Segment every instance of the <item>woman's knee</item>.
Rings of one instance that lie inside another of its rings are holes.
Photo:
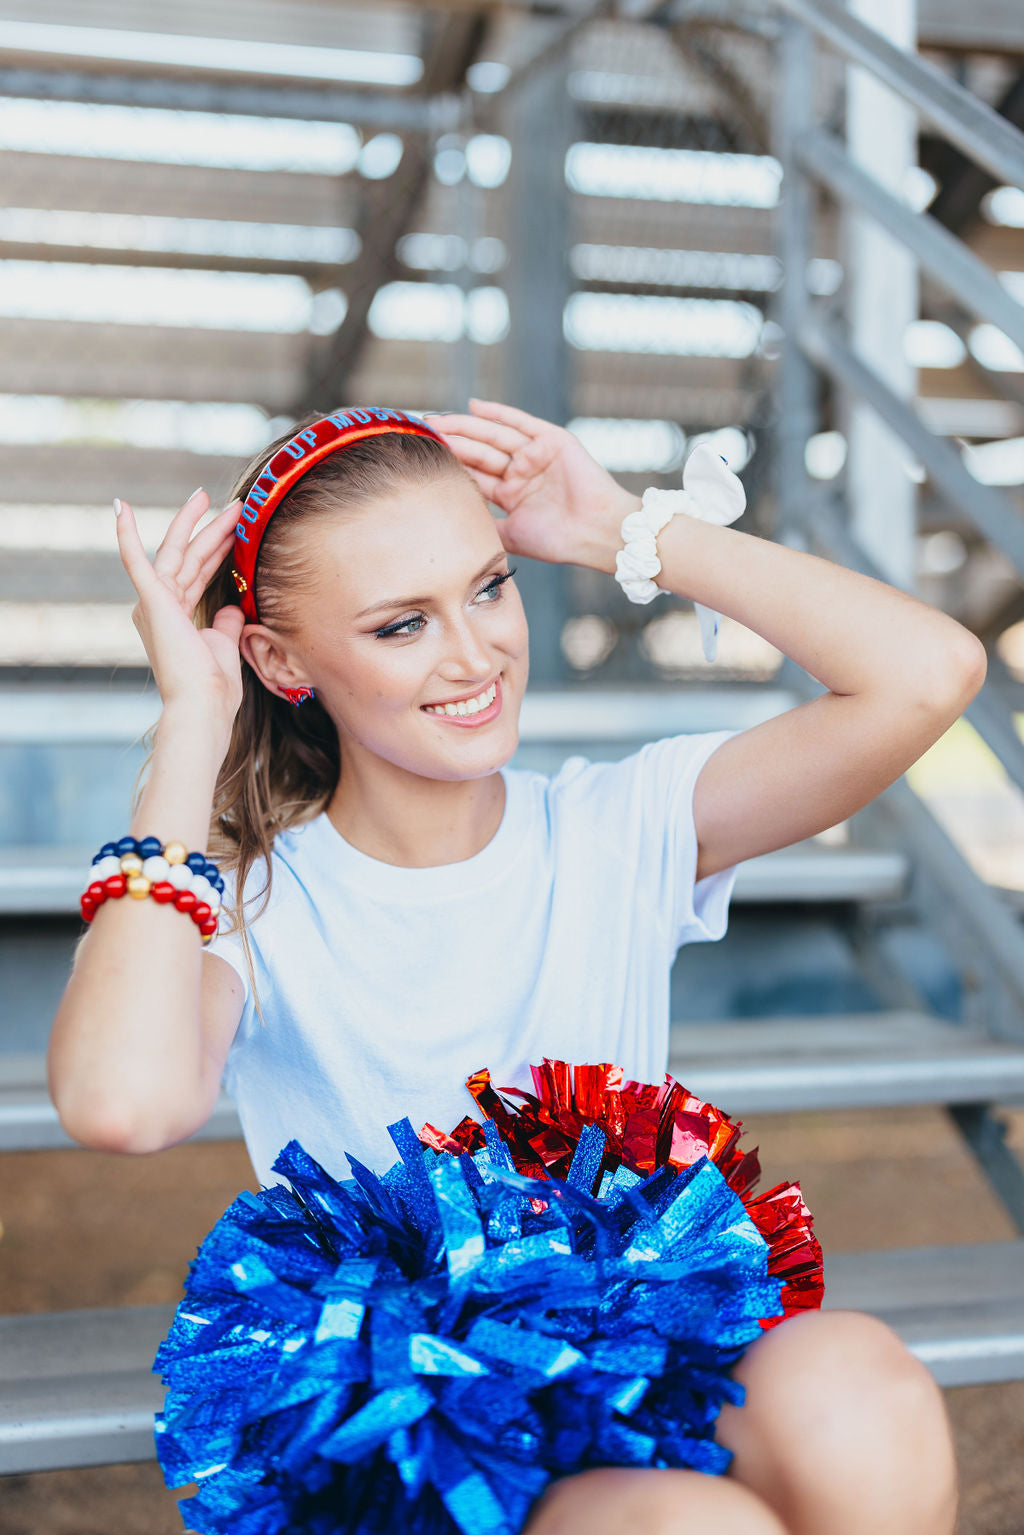
[[[744,1407],[723,1407],[717,1438],[735,1453],[730,1473],[762,1493],[776,1508],[786,1504],[781,1491],[813,1476],[856,1486],[869,1467],[873,1486],[898,1498],[906,1495],[909,1507],[926,1494],[937,1511],[954,1505],[956,1496],[956,1470],[951,1431],[942,1393],[930,1373],[886,1323],[862,1312],[838,1310],[801,1313],[767,1332],[746,1353],[733,1372],[748,1392]]]
[[[862,1432],[884,1433],[886,1419],[905,1419],[908,1413],[937,1427],[947,1423],[941,1390],[926,1367],[914,1356],[890,1326],[874,1316],[851,1310],[802,1313],[766,1333],[738,1364],[733,1374],[745,1385],[755,1414],[760,1406],[773,1418],[784,1407],[788,1424],[797,1416],[811,1432],[848,1434],[855,1426]]]
[[[773,1512],[750,1490],[724,1478],[690,1470],[600,1467],[553,1481],[535,1504],[521,1535],[635,1535],[638,1529],[646,1535],[692,1535],[693,1530],[713,1521],[715,1535],[785,1535],[784,1527]]]

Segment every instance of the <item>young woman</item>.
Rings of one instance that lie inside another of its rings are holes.
[[[134,613],[163,699],[154,755],[130,833],[159,841],[172,864],[192,848],[222,859],[236,921],[204,950],[193,924],[161,899],[107,900],[97,908],[52,1029],[49,1086],[66,1130],[86,1146],[142,1154],[181,1142],[208,1119],[223,1081],[234,1094],[259,1180],[293,1134],[338,1178],[348,1149],[381,1171],[395,1159],[383,1126],[407,1113],[447,1128],[466,1112],[464,1078],[485,1062],[496,1082],[529,1087],[529,1060],[615,1060],[640,1081],[661,1079],[667,1058],[668,969],[681,942],[721,938],[738,863],[808,837],[855,813],[903,773],[959,716],[985,679],[984,647],[953,619],[901,591],[824,560],[694,516],[673,516],[657,535],[660,586],[742,622],[821,680],[827,693],[751,729],[664,738],[614,765],[572,758],[553,776],[509,768],[528,671],[528,634],[510,555],[616,573],[625,518],[639,507],[566,430],[496,402],[472,401],[470,414],[432,416],[429,426],[398,411],[348,412],[298,427],[246,467],[229,506],[196,534],[210,499],[199,489],[177,513],[153,561],[144,553],[130,506],[116,502],[118,546],[139,598]],[[722,1408],[716,1438],[735,1453],[727,1475],[601,1467],[553,1482],[529,1514],[528,1535],[674,1533],[713,1524],[719,1535],[952,1535],[957,1480],[944,1402],[932,1378],[884,1323],[852,1311],[809,1312],[787,1318],[752,1344],[735,1370],[747,1404]],[[381,424],[375,435],[349,431],[359,417]]]

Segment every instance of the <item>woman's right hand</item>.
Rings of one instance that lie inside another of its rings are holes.
[[[245,619],[240,607],[228,604],[216,613],[211,628],[197,629],[192,621],[196,607],[209,582],[232,547],[240,500],[232,502],[197,535],[192,534],[211,503],[205,489],[196,490],[174,517],[152,561],[145,552],[132,509],[127,502],[116,503],[118,551],[139,599],[131,615],[143,642],[164,706],[191,700],[228,730],[241,702],[242,688],[239,642]]]

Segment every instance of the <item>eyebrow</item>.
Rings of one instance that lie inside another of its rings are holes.
[[[426,604],[434,600],[428,596],[414,596],[409,598],[384,600],[362,610],[355,615],[357,619],[372,613],[396,607],[400,607]],[[471,579],[470,585],[477,581],[498,561],[507,557],[507,551],[503,550],[491,557]]]

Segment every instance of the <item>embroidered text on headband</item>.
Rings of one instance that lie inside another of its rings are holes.
[[[235,532],[233,576],[240,595],[240,604],[249,622],[258,622],[255,594],[255,575],[260,542],[275,509],[300,477],[317,462],[359,440],[394,432],[430,437],[442,443],[446,440],[420,417],[407,411],[372,407],[337,411],[305,427],[275,453],[257,476],[242,506]]]

